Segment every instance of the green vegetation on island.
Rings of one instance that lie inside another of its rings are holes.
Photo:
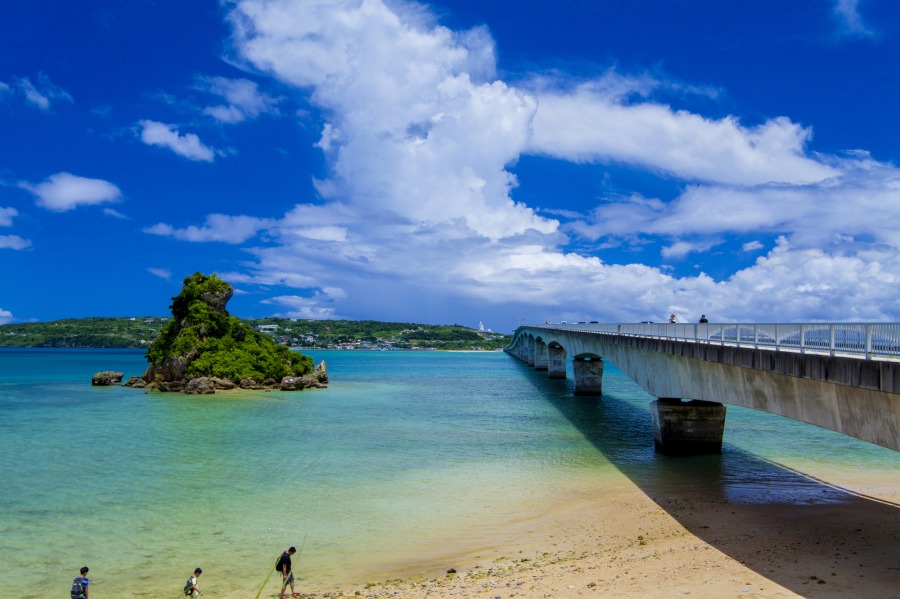
[[[233,294],[233,288],[214,274],[207,276],[198,272],[184,279],[182,292],[174,298],[171,306],[172,318],[162,328],[159,335],[147,349],[147,358],[150,365],[143,378],[148,383],[155,381],[183,381],[204,377],[214,377],[237,383],[245,379],[252,379],[257,382],[268,380],[281,381],[285,377],[300,377],[313,373],[313,358],[292,351],[228,313],[225,306]]]
[[[313,320],[278,318],[241,319],[247,326],[272,338],[280,344],[303,349],[411,349],[474,350],[489,351],[503,349],[509,342],[509,336],[491,331],[481,331],[459,325],[432,325],[394,322],[335,320]],[[0,346],[37,347],[148,348],[172,318],[150,316],[139,317],[70,319],[47,322],[0,325]]]

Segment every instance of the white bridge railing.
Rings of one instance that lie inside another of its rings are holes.
[[[588,333],[625,335],[723,345],[816,353],[857,355],[866,359],[893,357],[900,357],[900,323],[869,323],[769,324],[659,324],[653,323],[631,324],[607,324],[601,323],[555,324],[549,323],[533,327],[575,331]]]

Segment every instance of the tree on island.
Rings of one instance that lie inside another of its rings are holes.
[[[173,318],[162,329],[147,351],[148,368],[141,378],[150,387],[165,391],[208,393],[217,388],[278,388],[289,390],[323,386],[327,379],[324,362],[314,369],[311,357],[292,351],[229,314],[225,308],[234,291],[230,285],[214,274],[207,276],[198,272],[184,279],[183,288],[170,307]]]

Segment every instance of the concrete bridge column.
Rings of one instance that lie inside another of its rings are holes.
[[[525,359],[526,363],[530,366],[535,366],[535,339],[529,338],[527,342]]]
[[[661,398],[651,403],[651,414],[654,430],[655,449],[663,454],[676,455],[721,453],[726,411],[725,406],[719,403],[695,400],[683,401],[679,398]]]
[[[515,355],[519,360],[524,362],[525,360],[526,342],[524,338],[520,338],[516,346],[515,351]]]
[[[602,378],[604,366],[602,359],[596,357],[594,358],[573,358],[573,364],[574,386],[574,395],[602,395]]]
[[[566,367],[567,355],[565,349],[559,346],[548,346],[548,376],[552,379],[566,379]]]
[[[536,371],[548,371],[548,352],[546,343],[539,341],[535,341],[534,358],[534,367]]]

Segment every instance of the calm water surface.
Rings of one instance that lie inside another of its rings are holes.
[[[900,478],[899,454],[798,422],[729,406],[723,455],[683,459],[655,455],[647,403],[652,399],[611,365],[606,365],[603,400],[571,397],[571,381],[552,381],[502,353],[386,352],[309,352],[329,363],[330,389],[292,393],[221,394],[204,397],[147,393],[122,387],[92,388],[89,377],[98,370],[121,370],[127,376],[140,374],[145,366],[143,352],[106,350],[0,350],[0,556],[0,585],[10,597],[27,598],[65,591],[81,565],[90,564],[95,599],[114,596],[171,597],[196,565],[203,567],[207,596],[254,597],[279,552],[291,544],[303,548],[300,565],[305,586],[381,580],[406,568],[445,563],[455,552],[515,540],[516,531],[552,500],[600,493],[623,473],[650,496],[713,491],[730,501],[810,503],[847,500],[847,492],[813,479],[854,480],[854,492],[897,488]]]

